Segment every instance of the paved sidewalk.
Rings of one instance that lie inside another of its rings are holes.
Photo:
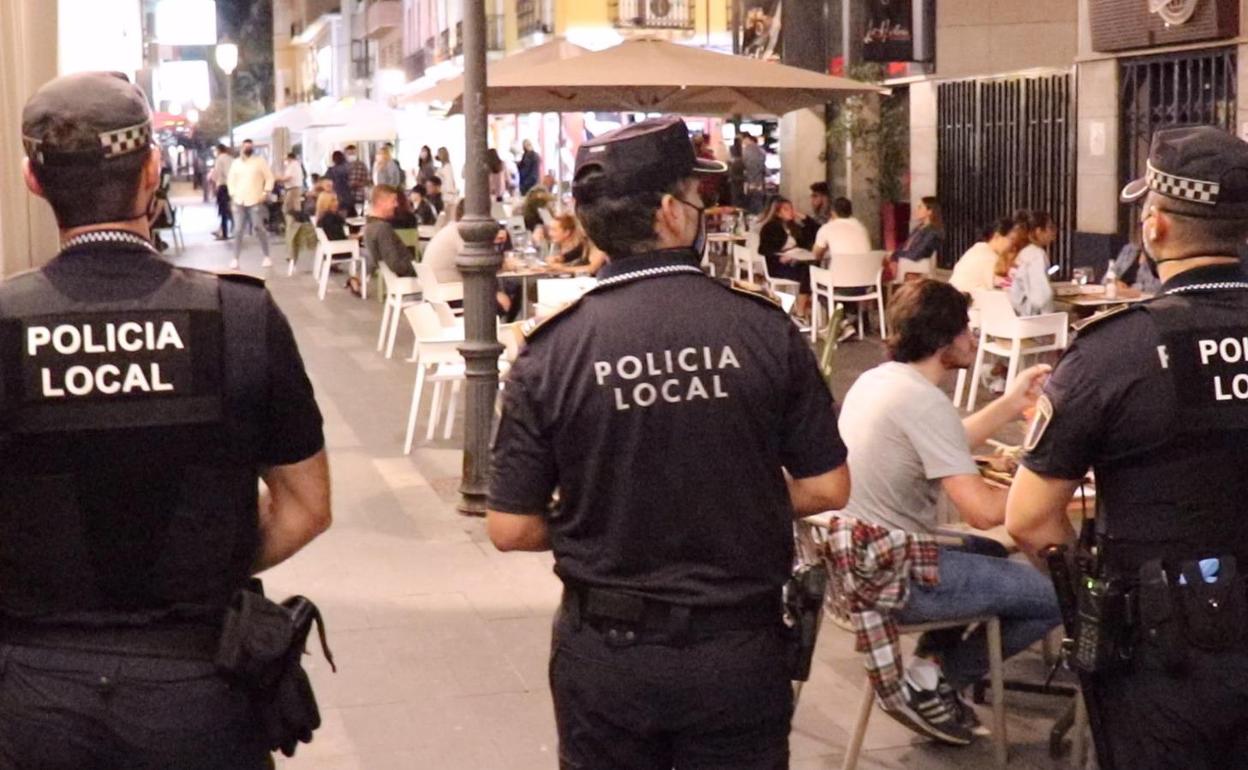
[[[545,770],[558,767],[553,715],[546,679],[550,620],[561,590],[548,555],[497,554],[487,541],[480,520],[462,517],[453,510],[461,459],[462,419],[452,440],[424,442],[421,421],[416,452],[405,458],[401,448],[414,372],[403,359],[411,346],[410,332],[402,328],[393,361],[374,351],[381,309],[375,297],[362,302],[333,282],[324,302],[317,300],[306,254],[293,278],[286,275],[285,245],[273,247],[274,268],[267,271],[270,289],[292,322],[324,414],[333,480],[335,526],[308,549],[264,576],[271,595],[306,594],[322,607],[339,670],[334,676],[317,651],[307,659],[321,704],[324,727],[282,767],[333,770],[435,769],[440,770]],[[825,623],[814,671],[797,711],[791,743],[795,770],[839,768],[863,685],[861,657],[853,653],[851,636]],[[928,745],[877,711],[873,715],[860,768],[964,769],[992,766],[990,746],[985,740],[963,750]],[[1047,759],[1047,731],[1066,703],[1056,698],[1009,694],[1011,769],[1063,767]],[[187,201],[183,214],[187,251],[170,261],[210,269],[225,270],[233,253],[232,245],[211,240],[215,209]],[[846,380],[835,389],[840,397],[858,372],[883,358],[877,341],[846,345],[840,354]],[[1034,656],[1011,665],[1010,675],[1043,680],[1042,663]],[[247,239],[241,269],[261,275],[259,246]]]

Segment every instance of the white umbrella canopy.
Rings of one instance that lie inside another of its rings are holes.
[[[633,39],[608,49],[530,67],[512,68],[497,74],[490,72],[487,98],[491,113],[602,111],[625,111],[703,114],[781,115],[794,110],[822,104],[839,95],[858,93],[889,93],[886,89],[867,83],[774,63],[653,39]]]
[[[574,44],[562,38],[556,38],[550,41],[491,62],[487,64],[487,81],[491,82],[510,73],[520,72],[549,63],[577,57],[590,52],[590,50]],[[445,80],[425,89],[403,94],[398,99],[398,103],[450,103],[459,101],[463,95],[464,81],[462,74]]]

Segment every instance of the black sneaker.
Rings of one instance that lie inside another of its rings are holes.
[[[970,730],[958,722],[957,716],[950,704],[935,690],[923,690],[914,687],[907,682],[902,683],[905,705],[897,709],[888,708],[880,704],[883,711],[904,726],[919,734],[949,745],[962,746],[969,745],[974,737]]]
[[[974,708],[963,700],[959,692],[954,688],[942,677],[939,681],[937,691],[941,698],[948,702],[956,715],[958,723],[969,730],[973,736],[988,736],[992,732],[982,724]]]

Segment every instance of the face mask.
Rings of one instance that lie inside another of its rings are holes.
[[[353,154],[348,154],[346,157],[349,162],[353,162],[357,160],[357,155]]]
[[[705,250],[707,234],[706,232],[705,211],[705,207],[699,207],[681,198],[676,198],[677,201],[695,210],[698,215],[698,232],[689,248],[700,258]]]
[[[254,153],[254,149],[250,148],[245,148],[241,151],[244,157],[251,157]]]

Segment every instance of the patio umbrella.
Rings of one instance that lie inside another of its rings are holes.
[[[826,103],[834,96],[855,93],[887,93],[887,89],[870,84],[779,64],[648,38],[639,38],[596,52],[534,66],[511,68],[496,74],[492,69],[488,81],[488,102],[491,113],[598,111],[627,111],[700,114],[781,115],[794,110]]]
[[[491,62],[487,66],[487,81],[491,82],[497,78],[513,73],[520,72],[545,64],[572,58],[589,53],[587,49],[569,42],[562,38],[556,38],[543,44]],[[448,103],[457,102],[462,96],[464,84],[464,77],[460,75],[442,81],[425,89],[404,94],[398,97],[398,103],[426,103],[435,102]]]

